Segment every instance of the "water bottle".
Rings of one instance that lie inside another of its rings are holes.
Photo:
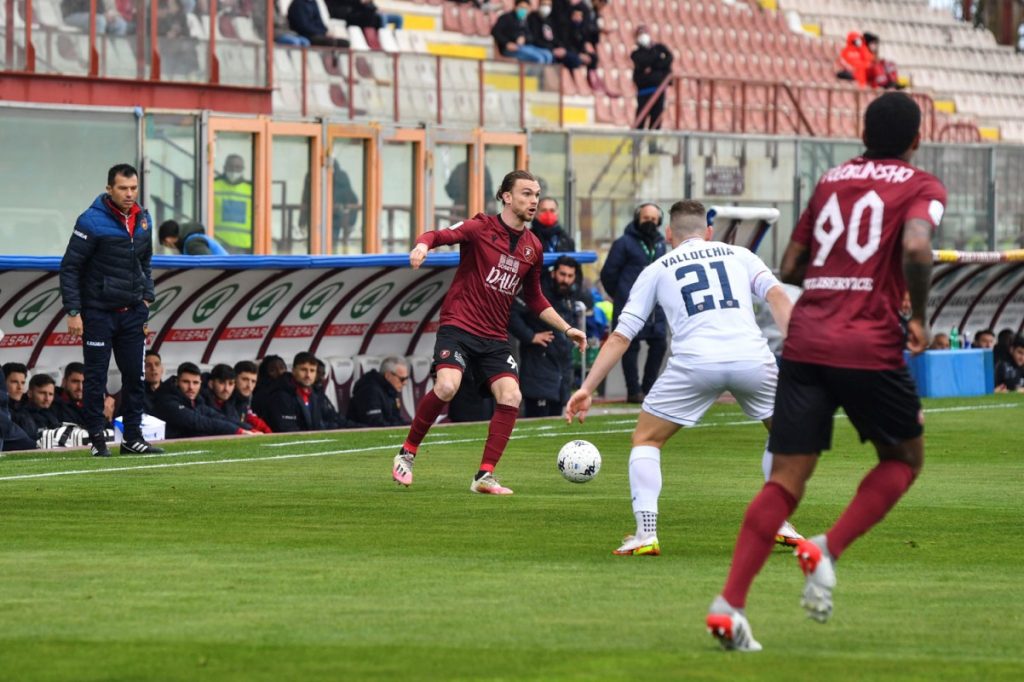
[[[970,339],[972,338],[968,331],[965,329],[960,339],[961,347],[963,349],[970,349],[972,346]]]
[[[956,350],[960,348],[960,339],[958,329],[954,326],[951,330],[949,335],[950,349],[952,350]]]

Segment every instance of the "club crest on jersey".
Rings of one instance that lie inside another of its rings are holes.
[[[533,264],[534,260],[535,252],[533,248],[529,246],[525,246],[523,252],[524,256],[524,260]]]
[[[442,360],[447,359],[450,355],[450,351],[446,349],[442,350],[441,350],[439,355]]]

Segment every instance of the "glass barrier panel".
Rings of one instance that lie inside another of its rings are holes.
[[[354,98],[357,118],[365,118],[381,121],[394,121],[394,74],[391,54],[380,52],[361,52],[353,54],[352,62]]]
[[[460,58],[441,58],[442,95],[442,124],[449,126],[479,126],[480,117],[479,74],[477,60]]]
[[[275,114],[283,114],[302,115],[302,90],[303,48],[276,46],[274,50],[273,101],[273,110]],[[307,61],[318,60],[322,67],[322,59],[316,51],[307,51],[306,55]]]
[[[428,229],[442,229],[469,217],[470,190],[469,183],[469,146],[462,144],[441,144],[434,145],[434,215]]]
[[[498,61],[484,61],[483,66],[484,104],[484,120],[487,130],[511,130],[520,128],[521,99],[520,94],[520,72],[518,63]],[[540,88],[545,76],[545,69],[539,65],[531,65],[526,68],[524,83],[527,92],[535,92]]]
[[[404,53],[399,56],[399,120],[404,123],[424,124],[437,122],[438,101],[437,86],[437,76],[438,60],[435,56]]]
[[[90,0],[32,0],[33,22],[32,40],[35,48],[35,70],[39,73],[61,74],[80,76],[88,75],[89,69]],[[121,36],[125,35],[127,24],[117,11],[103,12],[103,2],[98,2],[96,20],[97,43],[106,35]],[[25,0],[18,0],[16,12],[20,13],[20,43],[24,41]]]
[[[567,229],[576,238],[575,230],[569,230],[570,226],[565,223],[566,213],[565,203],[568,191],[566,182],[568,162],[568,134],[560,132],[536,132],[529,137],[529,149],[530,171],[539,178],[542,189],[542,196],[551,196],[559,202],[563,228]]]
[[[271,211],[271,254],[303,255],[311,253],[311,230],[318,228],[310,224],[310,205],[309,176],[311,165],[315,168],[319,180],[319,164],[311,164],[311,140],[305,136],[289,136],[279,135],[272,138],[272,165],[270,193]]]
[[[307,76],[307,106],[309,116],[321,116],[347,119],[349,115],[348,86],[347,81],[348,57],[346,52],[324,48],[308,48],[306,64]],[[292,50],[291,54],[297,80],[296,92],[301,96],[302,60],[300,50]],[[301,100],[296,106],[301,107]]]
[[[246,132],[217,131],[214,145],[214,162],[215,174],[213,188],[211,219],[215,236],[230,253],[253,254],[253,238],[254,216],[259,207],[254,206],[253,180],[254,176],[254,134]]]
[[[86,118],[80,112],[0,107],[0,139],[4,140],[3,156],[9,171],[6,177],[18,176],[18,182],[0,183],[0,244],[5,255],[63,255],[77,217],[99,196],[105,193],[107,170],[117,163],[138,164],[137,122],[132,112],[118,113],[91,111]],[[9,164],[16,159],[17,171]]]
[[[367,175],[366,162],[366,140],[359,138],[334,138],[332,145],[333,174],[328,211],[332,233],[332,253],[351,255],[366,252],[364,229],[364,217]]]
[[[559,91],[565,87],[562,79],[572,80],[572,74],[566,71],[563,77],[564,67],[557,64],[545,66],[531,64],[524,66],[525,116],[526,125],[530,127],[559,128],[562,122],[559,109]],[[563,101],[564,107],[564,123],[577,125],[594,123],[589,111],[592,107],[584,106],[570,97]],[[518,108],[513,128],[519,126]],[[517,70],[518,75],[518,65],[514,65]],[[518,106],[518,98],[515,101]]]
[[[574,211],[578,230],[577,249],[606,252],[615,238],[621,235],[632,216],[636,201],[633,185],[634,173],[634,138],[627,135],[573,134],[570,141],[576,182]]]
[[[994,148],[996,172],[995,247],[1001,250],[1019,248],[1024,248],[1024,193],[1013,189],[1024,187],[1024,147],[999,146]]]
[[[169,219],[181,223],[199,221],[197,182],[197,146],[196,117],[188,114],[148,114],[145,119],[143,156],[145,172],[144,193],[143,203],[150,211],[157,226]],[[177,254],[177,249],[171,249],[166,253]]]
[[[243,2],[239,0],[219,0],[218,5],[219,14],[216,23],[216,53],[219,64],[220,83],[226,85],[261,87],[266,83],[266,2]]]
[[[483,198],[484,212],[489,213],[499,213],[503,207],[496,197],[496,191],[505,175],[516,169],[516,147],[507,145],[486,144],[484,152],[484,194]],[[541,193],[543,197],[543,183]]]
[[[189,5],[195,5],[191,0],[169,0],[157,2],[157,24],[158,46],[161,68],[161,80],[170,81],[208,82],[209,78],[208,49],[210,30],[209,14],[200,16],[190,10]]]
[[[947,189],[947,205],[942,221],[933,236],[933,247],[937,248],[976,251],[989,249],[989,193],[990,171],[989,148],[980,146],[958,145],[923,145],[914,155],[912,163],[940,178]]]
[[[381,167],[387,169],[387,175],[382,185],[382,203],[379,223],[380,247],[382,253],[405,253],[411,250],[415,232],[414,216],[415,184],[418,180],[415,164],[416,155],[414,142],[387,141],[382,144]]]

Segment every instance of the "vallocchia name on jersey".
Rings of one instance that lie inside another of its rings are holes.
[[[685,262],[729,255],[733,255],[734,251],[727,247],[713,247],[711,248],[699,249],[692,251],[683,251],[679,253],[673,253],[662,259],[660,262],[664,267],[669,267],[673,265]]]

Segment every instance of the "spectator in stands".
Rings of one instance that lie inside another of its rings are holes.
[[[383,27],[388,24],[392,24],[395,29],[401,29],[403,25],[403,17],[398,14],[382,14],[372,0],[326,0],[328,11],[332,18],[344,20],[347,26],[356,26],[365,30],[369,28],[375,30]]]
[[[1010,357],[996,365],[995,372],[995,392],[1024,392],[1024,336],[1018,335],[1012,341]]]
[[[311,353],[303,351],[297,354],[294,359],[291,372],[286,372],[277,379],[268,390],[265,412],[260,414],[275,433],[284,432],[323,430],[343,428],[347,425],[322,393],[314,389],[317,370],[317,357]]]
[[[568,22],[564,24],[560,32],[556,31],[556,37],[567,50],[576,54],[581,64],[587,67],[588,83],[592,89],[598,92],[604,92],[604,85],[597,76],[596,69],[598,65],[598,58],[596,46],[599,39],[599,33],[591,10],[582,0],[578,1],[569,7]]]
[[[166,435],[167,439],[219,435],[242,434],[251,434],[251,430],[242,428],[239,424],[226,418],[204,402],[200,397],[202,382],[200,369],[194,363],[184,362],[178,367],[176,376],[162,385],[156,396],[154,407],[154,415],[166,422]]]
[[[555,60],[551,50],[531,44],[532,37],[528,27],[527,20],[530,10],[530,0],[516,0],[514,9],[499,16],[492,29],[492,36],[501,55],[510,58],[525,62],[545,64],[551,64]]]
[[[236,375],[235,390],[232,400],[235,404],[236,408],[253,430],[262,433],[272,433],[269,425],[252,410],[252,402],[257,381],[258,372],[256,364],[251,361],[240,361],[233,366]]]
[[[4,371],[0,367],[0,452],[22,450],[30,450],[36,448],[35,440],[29,437],[20,426],[13,421],[8,405],[7,383]]]
[[[948,334],[942,333],[935,334],[929,347],[929,350],[949,350],[951,347],[950,339]]]
[[[561,225],[559,219],[559,208],[557,200],[551,197],[545,197],[538,202],[537,214],[531,224],[531,229],[541,242],[545,253],[554,253],[575,252],[575,241],[569,236]]]
[[[631,54],[631,59],[634,65],[633,80],[637,90],[637,105],[636,116],[639,117],[648,103],[653,101],[647,113],[636,121],[636,129],[660,129],[666,94],[666,89],[656,96],[659,87],[672,73],[673,54],[662,43],[652,43],[652,38],[647,28],[642,25],[636,28],[637,47]]]
[[[199,59],[195,44],[188,23],[188,16],[192,10],[187,5],[188,0],[169,0],[157,4],[157,29],[160,39],[161,62],[164,75],[171,76],[191,76],[199,70]]]
[[[96,0],[96,31],[98,35],[108,34],[122,36],[127,33],[128,25],[120,13],[115,3],[111,0]],[[72,26],[88,33],[90,29],[90,0],[61,0],[61,10],[65,24]]]
[[[880,40],[878,36],[866,31],[863,35],[864,44],[869,55],[870,63],[868,67],[868,82],[871,87],[886,89],[903,89],[903,85],[899,81],[899,75],[896,65],[890,60],[882,59],[879,53]]]
[[[60,388],[53,402],[52,408],[61,422],[73,423],[84,428],[85,424],[85,417],[82,411],[83,407],[85,370],[84,364],[80,362],[71,362],[66,365],[64,371]]]
[[[411,423],[402,416],[401,407],[401,391],[410,377],[410,370],[407,362],[400,357],[390,356],[382,362],[380,370],[372,370],[364,374],[355,384],[347,415],[350,420],[374,427],[401,426]]]
[[[612,329],[617,326],[619,316],[628,299],[629,291],[645,267],[666,253],[666,242],[661,230],[663,215],[661,208],[654,203],[644,203],[637,207],[632,220],[626,227],[622,236],[614,241],[600,273],[601,283],[613,304]],[[628,402],[641,403],[657,378],[667,347],[667,330],[665,314],[660,306],[655,306],[654,311],[641,332],[634,339],[623,356],[621,363],[626,385]],[[648,342],[648,351],[642,382],[638,373],[638,360],[641,340]],[[676,206],[697,202],[679,202]]]
[[[530,311],[522,300],[518,298],[513,303],[509,332],[519,341],[520,361],[519,374],[525,417],[561,416],[564,406],[572,392],[573,380],[573,343],[567,336],[552,333],[551,328]],[[576,280],[579,264],[573,257],[563,255],[556,260],[551,269],[551,276],[541,278],[541,286],[546,299],[568,325],[576,326],[575,305]]]
[[[253,183],[245,178],[246,166],[244,159],[239,154],[229,154],[226,158],[222,174],[215,177],[213,190],[214,194],[214,232],[218,240],[224,243],[229,253],[242,254],[252,253],[253,241]]]
[[[138,0],[113,0],[115,8],[120,16],[126,24],[126,34],[133,35],[136,33],[137,13]]]
[[[273,5],[273,28],[274,42],[281,45],[300,47],[308,47],[312,44],[309,39],[292,30],[289,26],[287,18],[283,16],[280,10],[280,0],[274,0]],[[257,9],[254,13],[254,25],[258,26],[262,26],[261,19],[262,13]],[[261,8],[261,3],[256,3],[253,8]]]
[[[327,28],[322,19],[316,0],[292,0],[287,12],[288,24],[292,30],[309,40],[312,45],[345,48],[349,47],[349,41],[344,38],[329,37]]]
[[[337,159],[333,159],[331,210],[333,242],[333,250],[337,253],[346,253],[348,249],[348,240],[359,218],[360,208],[359,197],[355,192],[348,174],[342,169]],[[307,172],[304,183],[299,220],[300,227],[308,228],[310,211],[310,193],[309,176]],[[357,243],[352,246],[357,253],[362,253],[362,245]]]
[[[145,386],[144,405],[144,412],[147,414],[153,414],[153,407],[155,395],[160,388],[163,381],[163,376],[164,370],[160,354],[152,350],[147,350],[144,357],[144,382]]]
[[[52,408],[55,395],[55,382],[49,374],[35,374],[30,381],[27,395],[28,399],[25,407],[11,417],[31,438],[38,438],[41,431],[59,428],[63,423]]]
[[[158,239],[163,246],[169,249],[176,249],[183,255],[199,256],[204,255],[228,255],[227,250],[211,236],[207,235],[205,227],[199,223],[191,222],[185,222],[180,224],[173,220],[167,220],[160,225],[158,231]]]
[[[6,377],[5,385],[5,389],[7,396],[6,404],[9,411],[13,414],[24,407],[27,402],[26,392],[28,371],[26,366],[22,363],[14,362],[8,362],[1,366]]]
[[[972,343],[972,348],[985,349],[994,349],[996,340],[994,331],[990,329],[983,329],[975,333]]]
[[[575,69],[582,64],[579,55],[561,45],[560,41],[556,35],[554,25],[554,19],[551,14],[552,10],[552,0],[540,0],[538,8],[529,14],[527,18],[527,24],[530,36],[529,43],[548,50],[552,53],[555,61],[570,69]]]
[[[868,79],[868,71],[872,61],[872,57],[864,42],[863,36],[859,32],[850,31],[847,36],[846,43],[837,60],[837,78],[844,80],[851,80],[863,87],[867,85]]]

